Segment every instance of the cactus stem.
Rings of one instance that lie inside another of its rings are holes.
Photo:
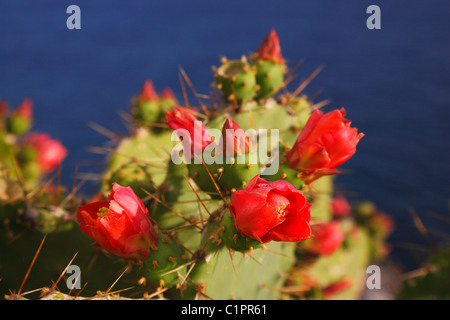
[[[203,201],[200,197],[195,189],[190,182],[188,176],[186,175],[184,176],[188,184],[193,191],[197,198],[200,202],[208,214],[210,217],[211,215],[211,213],[206,206]]]
[[[192,224],[195,227],[199,229],[201,229],[201,227],[200,227],[195,224],[190,220],[177,211],[172,208],[156,197],[144,189],[142,189],[145,193],[161,204],[181,218],[187,222]]]

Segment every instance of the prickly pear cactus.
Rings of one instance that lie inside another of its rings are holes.
[[[64,275],[64,262],[80,266],[83,282],[105,287],[107,283],[134,283],[137,289],[120,292],[119,297],[153,299],[303,299],[358,298],[366,267],[373,258],[383,259],[382,245],[390,231],[382,232],[383,224],[377,224],[375,210],[350,210],[339,217],[333,213],[333,174],[339,173],[330,166],[318,172],[325,149],[311,151],[316,144],[299,145],[312,129],[306,126],[316,125],[322,115],[313,112],[323,104],[316,104],[300,91],[288,92],[286,88],[288,66],[282,56],[278,35],[272,30],[254,54],[231,60],[222,59],[220,67],[215,68],[214,85],[221,93],[221,102],[199,109],[179,105],[169,88],[158,95],[151,81],[146,81],[140,93],[133,97],[129,107],[131,132],[114,145],[107,159],[99,193],[87,201],[76,198],[76,189],[69,193],[58,189],[44,193],[38,191],[44,182],[39,178],[33,180],[38,189],[30,190],[23,185],[19,175],[12,174],[12,163],[6,159],[0,159],[5,173],[0,181],[0,221],[32,221],[34,245],[43,234],[48,234],[47,242],[37,251],[45,262],[49,258],[45,248],[57,253],[60,274]],[[43,299],[67,299],[88,296],[95,298],[118,298],[110,286],[104,293],[82,288],[59,292],[60,286],[44,290]],[[304,153],[316,167],[308,171],[293,165],[293,150]],[[201,134],[214,130],[220,134],[197,142],[177,135],[179,129],[192,134],[199,128]],[[187,142],[194,152],[190,158],[183,148],[182,162],[175,162],[173,156],[174,147]],[[18,145],[9,133],[2,133],[1,148],[12,154]],[[69,240],[70,249],[80,254],[72,261],[60,246]],[[2,253],[14,255],[7,237],[2,240]],[[195,162],[197,146],[204,153],[208,151],[210,158]],[[50,280],[56,269],[41,267],[40,272]],[[0,265],[1,276],[7,280],[11,271],[6,265]],[[92,230],[84,234],[75,226],[82,221]],[[332,225],[331,231],[316,231],[315,225]],[[24,286],[8,298],[24,298]],[[236,201],[238,192],[250,195],[248,201]],[[16,235],[27,227],[19,222],[14,226]],[[48,288],[48,283],[37,284],[27,279],[27,284]],[[230,145],[238,147],[233,154],[225,152]],[[226,129],[241,129],[237,135],[229,134]],[[342,121],[342,129],[349,129],[349,121]],[[13,286],[12,282],[1,281],[0,286]],[[205,140],[213,149],[205,148]],[[95,240],[95,248],[87,244]],[[19,163],[19,167],[26,168],[26,163]],[[245,215],[256,215],[252,220]],[[24,258],[16,254],[17,261]],[[333,117],[343,116],[333,112]],[[13,228],[4,223],[3,228]],[[25,246],[25,236],[20,243]],[[38,159],[28,156],[22,159]]]

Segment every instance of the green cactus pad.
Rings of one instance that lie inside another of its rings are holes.
[[[221,165],[215,163],[207,165],[202,163],[196,164],[197,163],[188,164],[189,177],[191,177],[202,191],[209,194],[212,199],[220,199],[222,198],[220,189],[220,185],[218,183],[219,178]],[[205,166],[209,169],[204,168]],[[216,189],[219,188],[219,190]]]
[[[15,135],[22,135],[29,131],[32,125],[32,122],[28,119],[19,115],[13,115],[8,119],[7,124],[7,130],[11,133]]]
[[[279,299],[279,293],[276,289],[283,285],[285,278],[284,276],[293,265],[295,261],[294,254],[295,247],[293,243],[272,242],[266,245],[267,250],[260,248],[255,250],[250,253],[233,252],[228,248],[223,246],[215,252],[210,260],[197,263],[190,276],[193,283],[198,284],[204,284],[205,288],[204,293],[213,299],[221,300],[240,299],[265,300]]]
[[[223,170],[219,182],[222,187],[229,192],[232,192],[236,190],[244,189],[247,184],[251,179],[257,175],[259,175],[261,171],[257,157],[257,155],[250,153],[235,156],[224,159]]]
[[[131,112],[134,118],[139,125],[146,125],[144,126],[150,125],[160,120],[161,116],[161,108],[159,102],[156,100],[138,100],[133,103],[131,108]]]
[[[136,266],[140,274],[146,278],[148,283],[155,285],[159,285],[161,280],[164,281],[165,286],[171,286],[181,281],[180,278],[186,274],[186,268],[182,268],[172,272],[171,271],[187,262],[185,256],[186,252],[170,237],[159,232],[158,239],[157,248],[151,251],[150,257],[143,261],[143,266]]]
[[[228,61],[218,68],[217,71],[215,80],[216,84],[223,94],[225,99],[230,102],[236,101],[239,104],[250,101],[254,98],[256,91],[255,87],[256,81],[254,72],[249,64],[238,60],[231,60],[233,61]]]
[[[278,64],[271,61],[260,59],[258,59],[251,62],[251,65],[256,67],[256,82],[259,87],[257,91],[257,98],[261,98],[263,99],[271,97],[275,94],[282,88],[284,79],[285,70],[286,66],[283,64]]]

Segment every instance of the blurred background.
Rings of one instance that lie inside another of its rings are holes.
[[[0,98],[15,106],[27,97],[34,101],[35,130],[49,133],[60,140],[69,150],[62,173],[62,183],[71,188],[76,167],[81,174],[95,174],[103,171],[104,156],[90,152],[88,147],[104,145],[109,139],[90,128],[89,123],[93,122],[117,133],[126,132],[119,110],[127,111],[131,97],[137,93],[146,79],[152,79],[158,92],[169,85],[181,102],[183,98],[179,77],[180,68],[184,69],[199,93],[210,94],[213,79],[212,66],[219,65],[221,56],[235,59],[255,51],[269,31],[274,28],[280,37],[282,52],[290,67],[304,59],[290,87],[294,87],[320,66],[325,67],[305,90],[308,95],[318,94],[316,101],[332,99],[326,110],[345,107],[353,125],[365,134],[354,157],[341,168],[346,171],[336,178],[337,189],[347,195],[350,201],[369,200],[395,219],[396,228],[389,241],[392,248],[391,259],[404,271],[415,269],[427,253],[428,244],[414,224],[411,213],[416,212],[436,242],[445,243],[450,237],[450,224],[443,223],[442,217],[449,218],[450,173],[449,128],[450,75],[449,1],[433,0],[425,2],[395,1],[237,1],[121,1],[117,0],[101,1],[0,1]],[[81,30],[70,30],[66,28],[67,6],[77,4],[81,10]],[[370,30],[366,27],[367,7],[374,4],[381,8],[381,30]],[[99,189],[96,181],[92,180],[83,187],[80,194],[91,195]]]

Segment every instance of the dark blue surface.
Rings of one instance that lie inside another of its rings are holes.
[[[318,100],[331,98],[332,102],[326,110],[345,107],[354,125],[367,135],[359,143],[357,154],[342,167],[351,174],[342,174],[335,180],[340,189],[354,194],[351,200],[370,200],[396,218],[397,230],[390,240],[395,250],[399,250],[400,263],[408,267],[415,265],[414,254],[400,252],[403,243],[425,244],[408,213],[409,208],[415,209],[431,231],[436,230],[450,234],[450,226],[430,215],[431,210],[448,216],[450,188],[449,119],[450,29],[448,19],[450,9],[448,1],[272,1],[118,1],[8,1],[0,0],[0,97],[15,106],[25,97],[31,97],[35,104],[36,130],[48,132],[62,141],[69,149],[70,153],[64,164],[63,183],[71,185],[75,165],[82,172],[101,172],[103,158],[85,151],[88,146],[102,146],[107,140],[86,125],[91,121],[117,132],[126,132],[117,110],[127,110],[130,98],[139,90],[144,80],[151,78],[158,90],[169,85],[181,100],[182,95],[178,76],[180,67],[184,68],[199,93],[209,93],[212,80],[211,65],[218,65],[221,54],[234,59],[254,51],[272,27],[279,33],[284,56],[292,67],[301,59],[306,60],[298,71],[296,84],[322,64],[325,68],[306,90],[309,95],[323,89]],[[367,30],[366,25],[366,8],[373,3],[381,7],[381,30]],[[67,30],[66,25],[66,9],[72,3],[81,7],[81,30]],[[83,192],[95,191],[95,185],[87,185]]]

